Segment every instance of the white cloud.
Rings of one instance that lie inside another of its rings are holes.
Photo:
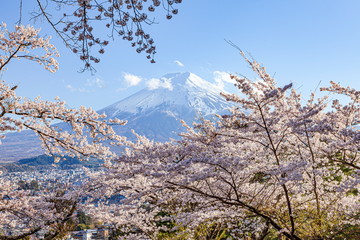
[[[96,79],[88,79],[87,78],[86,83],[85,85],[89,87],[91,87],[104,88],[105,84],[105,82],[99,78],[94,78]]]
[[[132,74],[126,73],[125,74],[124,72],[123,77],[126,83],[130,86],[135,86],[139,84],[142,80],[142,78],[138,76]]]
[[[105,86],[105,82],[99,78],[96,78],[92,79],[88,79],[86,80],[84,85],[82,86],[74,86],[70,84],[67,84],[66,87],[68,89],[72,92],[79,92],[83,93],[84,92],[88,93],[93,92],[97,89],[95,88],[104,88]],[[79,85],[79,83],[75,85]]]
[[[114,91],[119,92],[120,92],[125,90],[129,88],[127,88],[123,87],[125,88],[118,88]]]
[[[230,78],[230,74],[226,72],[220,71],[214,71],[213,74],[216,85],[221,89],[224,89],[225,85],[225,83],[234,83],[234,81]]]
[[[182,67],[186,66],[181,62],[179,60],[175,60],[174,62],[177,66]]]
[[[67,87],[66,88],[70,90],[72,92],[90,92],[84,88],[77,88],[69,84],[65,86]]]
[[[72,85],[68,84],[67,86],[66,84],[66,88],[73,92],[75,91],[75,89]]]
[[[66,88],[70,90],[72,92],[90,92],[90,91],[84,88],[76,88],[69,84],[65,86],[67,87]]]
[[[151,90],[153,90],[159,88],[165,88],[171,90],[173,90],[173,87],[171,83],[170,79],[163,78],[159,79],[155,78],[151,78],[147,83],[147,87]]]

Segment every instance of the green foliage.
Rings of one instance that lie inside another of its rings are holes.
[[[171,230],[175,225],[175,223],[171,220],[159,220],[155,223],[157,227],[166,228],[169,230],[161,230],[162,233],[169,233],[173,232]],[[162,211],[155,216],[158,217],[170,217],[171,215],[169,213]]]
[[[104,161],[97,159],[91,159],[88,161],[81,161],[77,158],[66,157],[61,159],[63,160],[58,163],[54,164],[54,157],[46,155],[41,155],[36,157],[23,159],[13,163],[9,163],[0,165],[0,170],[4,172],[19,172],[38,171],[56,168],[64,169],[72,169],[80,167],[95,168],[99,167]]]
[[[1,166],[1,170],[5,172],[20,172],[33,171],[37,169],[33,166],[24,165],[20,165],[13,163],[9,163]]]
[[[255,173],[251,180],[251,182],[253,182],[264,183],[268,181],[270,177],[271,176],[262,172],[258,172],[256,173]]]
[[[342,226],[341,229],[334,229],[335,233],[333,237],[330,239],[337,240],[345,240],[343,239],[350,240],[358,240],[360,237],[360,226],[358,225],[346,224]]]
[[[87,226],[84,224],[78,224],[75,229],[77,231],[83,230],[87,229]]]
[[[195,239],[200,240],[224,240],[231,239],[229,234],[228,229],[221,224],[214,222],[212,223],[204,223],[199,226],[196,230],[195,235]]]
[[[359,192],[359,190],[355,188],[352,189],[346,192],[347,196],[352,195],[354,196],[358,196]]]
[[[77,215],[78,221],[80,226],[81,224],[86,226],[86,228],[90,228],[87,226],[93,225],[93,219],[89,216],[84,213],[85,212],[79,211],[78,210]]]
[[[40,188],[39,183],[35,180],[31,180],[33,181],[27,182],[22,180],[21,179],[18,183],[20,189],[27,190],[33,190],[37,191],[41,189]]]
[[[99,166],[103,163],[101,160],[91,159],[91,161],[81,161],[80,159],[71,157],[65,157],[58,163],[56,165],[62,168],[67,168],[70,166],[75,165],[83,165],[87,167],[95,167]],[[38,167],[39,166],[50,166],[54,164],[55,164],[53,156],[43,155],[41,155],[36,157],[19,160],[17,163],[19,165],[25,165]]]

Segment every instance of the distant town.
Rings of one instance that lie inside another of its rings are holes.
[[[24,160],[14,163],[8,164],[4,164],[0,166],[3,172],[0,176],[0,181],[6,181],[8,180],[18,184],[18,190],[29,190],[34,197],[43,191],[57,191],[62,189],[75,188],[82,185],[88,177],[85,171],[98,171],[100,166],[97,161],[90,162],[81,162],[78,160],[72,159],[67,162],[67,164],[61,164],[57,165],[53,164],[52,157],[43,155],[38,157]],[[71,240],[77,239],[78,240],[100,240],[111,239],[111,230],[109,225],[96,223],[96,220],[82,212],[76,212],[76,224],[73,230],[75,231],[70,231],[64,239]],[[7,235],[13,235],[17,233],[16,229],[2,229]],[[44,232],[40,231],[31,237],[35,239],[42,238]],[[84,166],[91,167],[86,170]]]

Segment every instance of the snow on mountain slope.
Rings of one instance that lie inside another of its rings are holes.
[[[163,106],[164,109],[184,107],[206,115],[213,114],[220,110],[228,107],[229,103],[218,94],[222,91],[217,86],[204,80],[192,73],[187,72],[185,73],[165,74],[160,80],[167,83],[166,87],[159,87],[155,89],[146,88],[130,96],[99,111],[100,112],[105,112],[110,119],[124,112],[135,114],[139,114],[153,108]]]
[[[216,86],[204,80],[192,73],[180,73],[168,74],[159,79],[153,79],[148,83],[148,87],[124,99],[98,111],[100,113],[105,113],[108,118],[117,118],[128,121],[128,125],[115,127],[115,131],[120,135],[124,135],[130,138],[135,138],[131,131],[133,129],[138,133],[156,141],[166,141],[170,138],[177,138],[179,132],[185,131],[179,120],[183,120],[189,124],[192,124],[199,117],[211,118],[215,113],[226,113],[231,104],[218,94],[222,91]],[[0,146],[0,161],[14,161],[24,158],[33,157],[42,154],[40,142],[32,131],[25,131],[18,133],[10,133]]]
[[[211,118],[216,113],[224,113],[232,105],[218,94],[222,91],[217,86],[206,81],[194,74],[186,72],[182,73],[168,74],[159,79],[155,89],[152,85],[126,98],[103,109],[99,110],[100,113],[104,113],[110,118],[117,118],[127,120],[128,124],[124,127],[115,128],[117,132],[126,136],[131,137],[131,129],[140,134],[157,141],[166,141],[170,138],[177,138],[180,131],[185,131],[179,120],[183,120],[189,124],[191,124],[199,117]]]

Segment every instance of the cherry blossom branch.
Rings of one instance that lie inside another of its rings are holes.
[[[172,182],[168,182],[169,184],[195,192],[209,198],[211,198],[219,200],[224,203],[228,205],[238,205],[242,207],[244,207],[256,215],[261,217],[270,223],[273,227],[279,231],[281,231],[283,228],[270,217],[260,212],[260,211],[253,207],[241,201],[238,201],[238,199],[234,200],[235,199],[228,199],[217,196],[207,194],[207,193],[195,188],[193,188],[189,186],[182,185]],[[292,233],[283,232],[280,234],[282,234],[290,239],[295,240],[300,240],[302,239]]]

